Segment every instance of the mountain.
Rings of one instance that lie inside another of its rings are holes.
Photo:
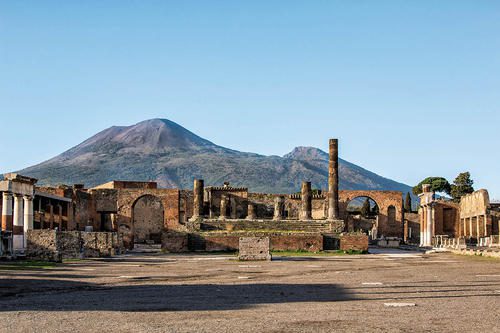
[[[165,119],[152,119],[130,126],[114,126],[95,135],[82,143],[47,161],[20,171],[19,173],[39,179],[39,184],[48,185],[83,183],[89,188],[113,180],[156,180],[161,187],[176,187],[190,189],[194,178],[203,178],[206,185],[220,185],[227,180],[234,186],[247,186],[252,192],[290,193],[298,191],[303,180],[311,181],[314,188],[327,188],[328,166],[328,154],[316,148],[308,147],[298,147],[284,156],[266,156],[253,153],[241,152],[222,147],[202,138],[173,122]],[[405,193],[412,190],[409,186],[387,179],[346,161],[340,160],[340,189],[397,190]]]

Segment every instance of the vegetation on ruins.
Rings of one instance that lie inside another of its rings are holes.
[[[474,182],[471,178],[470,172],[463,172],[458,175],[451,186],[451,190],[450,193],[454,201],[459,202],[462,197],[467,194],[474,192],[474,188],[473,186]]]
[[[405,200],[404,207],[405,212],[411,213],[412,211],[412,203],[411,196],[409,192],[407,192]]]
[[[422,181],[417,185],[413,188],[413,192],[415,195],[419,195],[423,192],[422,185],[427,184],[431,185],[431,191],[436,192],[446,193],[446,194],[450,195],[451,190],[451,186],[450,184],[445,178],[441,177],[428,177]]]

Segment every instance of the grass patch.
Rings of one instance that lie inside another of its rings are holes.
[[[44,269],[51,269],[57,266],[57,264],[52,262],[38,261],[33,261],[27,260],[25,261],[18,261],[12,262],[0,263],[0,270],[23,270]]]

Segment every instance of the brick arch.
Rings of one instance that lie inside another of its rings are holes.
[[[378,226],[378,236],[393,237],[403,237],[403,225],[404,217],[402,192],[394,191],[374,191],[352,190],[341,190],[339,193],[339,205],[341,217],[345,220],[347,217],[347,207],[350,201],[359,197],[367,197],[373,200],[379,207]],[[390,224],[389,217],[389,211],[390,207],[394,207],[395,211],[395,221]]]
[[[132,228],[135,242],[142,242],[151,240],[157,242],[161,242],[161,234],[164,228],[164,222],[165,208],[161,199],[157,196],[150,194],[143,194],[134,201],[132,205]]]

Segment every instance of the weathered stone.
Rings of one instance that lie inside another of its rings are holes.
[[[239,240],[239,260],[249,261],[264,260],[271,260],[270,247],[270,241],[269,237],[241,237]]]

